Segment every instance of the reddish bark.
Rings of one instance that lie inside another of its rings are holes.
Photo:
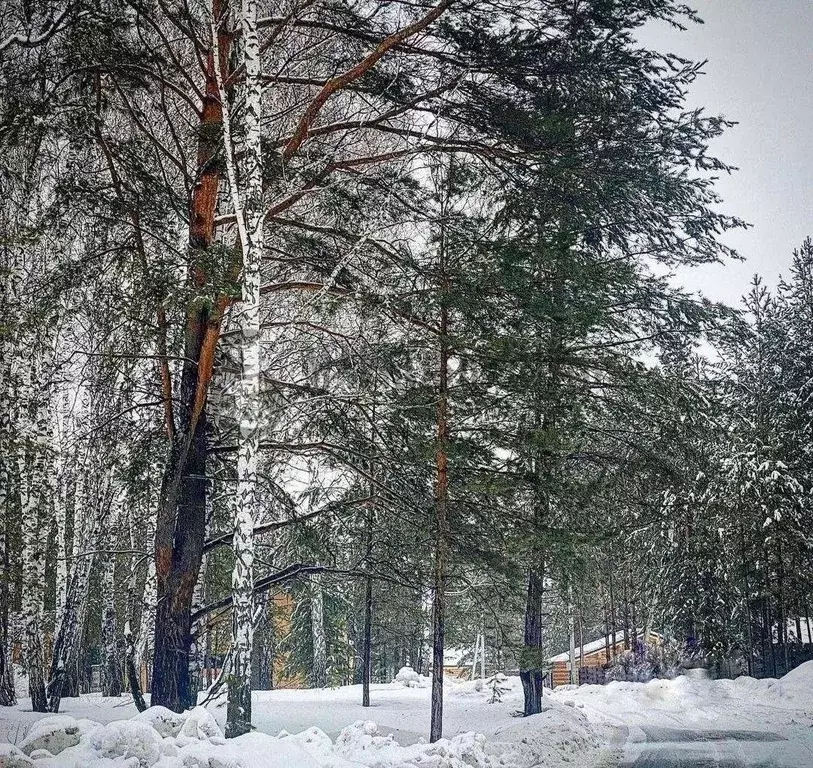
[[[206,403],[223,316],[232,299],[227,296],[218,296],[213,301],[193,300],[187,310],[183,369],[181,373],[177,422],[174,426],[169,459],[164,474],[156,528],[155,555],[157,583],[157,602],[151,703],[179,711],[195,704],[197,693],[190,684],[189,665],[192,640],[190,635],[193,591],[199,575],[205,539],[206,491]],[[190,284],[204,290],[209,277],[200,254],[213,245],[216,231],[215,218],[221,175],[217,155],[222,139],[223,116],[216,74],[214,53],[210,50],[206,63],[206,87],[200,115],[197,161],[198,181],[193,191],[190,210]],[[225,27],[221,27],[218,43],[222,66],[226,66],[232,41]],[[214,19],[223,19],[225,15],[221,1],[213,0]]]

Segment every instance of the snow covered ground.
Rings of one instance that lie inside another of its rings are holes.
[[[514,717],[522,702],[519,679],[507,679],[508,689],[499,703],[489,703],[490,692],[477,690],[474,683],[447,680],[445,702],[445,739],[432,745],[426,743],[429,723],[429,688],[426,679],[419,688],[396,683],[372,686],[372,707],[361,708],[361,686],[321,690],[285,690],[255,693],[253,707],[256,733],[226,743],[222,736],[224,707],[199,708],[184,719],[164,711],[164,718],[152,725],[153,710],[138,716],[128,698],[108,699],[95,695],[63,700],[63,714],[57,720],[31,712],[27,699],[11,709],[0,708],[0,738],[22,750],[12,768],[110,768],[150,766],[157,768],[413,768],[531,768],[538,766],[581,766],[591,768],[605,764],[618,749],[611,744],[616,728],[601,722],[591,723],[586,714],[572,705],[546,697],[546,712],[529,719]],[[35,750],[51,746],[60,750],[55,757]],[[26,753],[35,759],[31,763],[23,761]],[[0,768],[7,767],[0,756]]]
[[[808,662],[779,680],[741,677],[736,680],[711,681],[691,674],[671,681],[655,680],[648,683],[611,683],[605,686],[583,686],[577,689],[558,688],[551,697],[558,701],[571,700],[596,717],[603,716],[607,721],[616,723],[626,736],[625,753],[621,764],[644,768],[673,768],[757,766],[761,768],[813,768],[813,662]]]
[[[0,768],[337,768],[606,768],[623,765],[645,768],[768,766],[787,768],[813,768],[813,662],[779,680],[710,681],[687,676],[676,680],[560,688],[545,697],[545,712],[527,719],[512,716],[521,706],[521,688],[516,677],[506,681],[509,687],[499,703],[489,703],[490,691],[478,691],[473,683],[448,682],[445,700],[445,740],[427,745],[429,688],[394,684],[373,686],[373,707],[362,709],[360,686],[323,690],[284,690],[254,694],[254,721],[258,731],[227,743],[222,737],[223,707],[212,706],[179,716],[156,709],[138,716],[127,698],[107,699],[94,695],[64,701],[63,714],[55,718],[31,713],[25,699],[16,708],[0,709]]]

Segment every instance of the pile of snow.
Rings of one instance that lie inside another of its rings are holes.
[[[727,679],[713,680],[693,675],[684,675],[671,680],[657,679],[645,683],[629,682],[611,682],[606,685],[561,686],[552,693],[552,700],[584,707],[618,722],[674,725],[678,721],[689,726],[720,727],[725,726],[778,727],[796,717],[805,718],[813,713],[813,662],[807,662],[780,679],[770,678],[760,679],[744,676],[731,680]]]
[[[426,678],[424,678],[410,666],[403,666],[395,676],[395,682],[399,683],[406,687],[421,688],[426,687]]]
[[[201,706],[181,715],[156,706],[130,719],[114,721],[106,725],[65,715],[50,716],[37,721],[21,744],[0,746],[0,768],[429,768],[525,768],[570,763],[577,753],[585,766],[593,764],[605,741],[580,711],[548,699],[545,712],[535,718],[523,720],[502,729],[493,741],[471,731],[431,744],[421,742],[405,746],[398,743],[392,734],[384,735],[373,722],[359,721],[343,729],[334,741],[316,726],[294,735],[283,732],[276,736],[255,732],[227,741],[211,713]]]

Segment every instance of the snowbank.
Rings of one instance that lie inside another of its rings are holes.
[[[715,727],[751,727],[761,730],[770,728],[782,730],[788,723],[809,721],[813,708],[813,662],[807,662],[780,679],[755,679],[744,675],[733,680],[713,680],[687,675],[670,680],[656,679],[645,683],[627,682],[612,682],[602,686],[586,685],[575,689],[557,688],[551,695],[552,700],[588,708],[618,723],[643,725],[652,724]]]
[[[259,730],[228,742],[222,732],[223,708],[205,709],[200,707],[180,715],[158,706],[129,718],[130,705],[113,699],[73,700],[70,714],[47,716],[30,723],[29,731],[5,729],[14,746],[0,747],[0,768],[540,768],[592,767],[603,763],[614,729],[571,702],[558,701],[546,691],[543,713],[530,718],[515,717],[523,699],[519,678],[507,678],[505,699],[489,704],[490,694],[469,681],[447,681],[445,701],[446,738],[429,745],[424,738],[429,722],[429,688],[408,686],[415,683],[411,670],[403,670],[402,681],[373,686],[373,708],[361,708],[359,686],[332,689],[268,691],[254,695],[254,721]],[[36,713],[26,712],[22,710],[0,712],[0,716],[16,714],[21,726]],[[367,720],[372,714],[379,724]]]
[[[4,745],[0,750],[0,768],[417,768],[527,768],[540,765],[560,765],[578,754],[585,758],[583,765],[591,765],[590,755],[596,755],[604,743],[583,714],[557,702],[548,702],[545,712],[538,717],[520,721],[503,729],[494,742],[472,731],[430,744],[424,742],[403,746],[390,734],[384,735],[373,722],[359,721],[343,729],[335,741],[316,726],[294,735],[283,732],[278,737],[256,732],[227,741],[211,714],[201,706],[181,715],[156,707],[129,719],[102,724],[61,715],[45,718],[36,723],[19,747]]]

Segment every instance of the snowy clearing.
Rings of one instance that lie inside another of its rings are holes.
[[[128,698],[112,699],[93,695],[65,701],[64,715],[44,716],[31,712],[25,699],[16,707],[0,710],[1,768],[261,768],[503,768],[631,766],[772,766],[794,768],[813,766],[813,663],[807,663],[780,680],[708,680],[690,676],[644,683],[611,683],[605,686],[562,687],[545,695],[545,712],[527,719],[512,716],[522,706],[519,679],[508,677],[502,701],[489,704],[490,692],[473,683],[448,681],[445,703],[445,740],[427,745],[429,688],[397,683],[373,686],[373,707],[360,707],[360,685],[322,690],[282,690],[254,693],[254,733],[226,742],[222,734],[224,707],[199,708],[180,716],[156,707],[138,716]]]
[[[222,738],[224,707],[199,708],[181,717],[168,714],[158,719],[152,709],[138,716],[129,700],[92,696],[65,700],[64,714],[56,718],[25,711],[29,704],[25,699],[15,708],[0,711],[0,735],[22,750],[18,763],[29,752],[38,768],[101,768],[151,766],[158,768],[347,768],[358,765],[373,768],[498,768],[577,765],[588,767],[603,765],[619,749],[611,745],[616,729],[599,718],[593,723],[585,712],[552,696],[545,700],[546,711],[527,720],[513,716],[521,706],[521,687],[517,678],[509,678],[502,702],[489,704],[490,691],[478,691],[475,683],[447,681],[445,740],[427,745],[429,687],[408,687],[401,683],[373,686],[373,707],[361,708],[361,686],[319,690],[284,690],[255,693],[253,698],[255,733],[227,742]],[[60,750],[56,757],[38,751],[53,732],[59,733],[50,739]]]

